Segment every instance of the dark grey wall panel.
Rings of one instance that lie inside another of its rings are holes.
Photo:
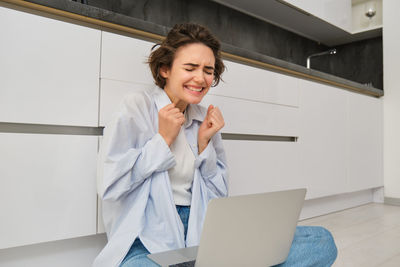
[[[214,2],[201,0],[137,0],[133,1],[129,0],[88,0],[88,4],[94,6],[168,27],[172,27],[177,23],[188,22],[188,21],[202,24],[208,27],[222,42],[270,56],[301,65],[305,65],[307,55],[316,52],[326,49],[326,46],[320,45],[314,41],[308,39],[268,23],[239,12]]]
[[[164,26],[171,27],[175,24],[188,21],[200,23],[210,28],[222,42],[300,65],[305,66],[307,57],[311,54],[329,49],[328,47],[268,23],[239,12],[214,2],[201,0],[120,0],[89,0],[87,4]],[[376,88],[383,89],[382,37],[336,47],[339,53],[335,56],[315,58],[312,64],[313,68],[330,74],[361,83],[371,83]]]
[[[333,75],[361,83],[362,84],[369,84],[373,87],[383,89],[383,56],[382,37],[378,37],[376,38],[370,39],[343,45],[336,47],[338,53],[336,55],[320,57],[318,58],[312,59],[311,65],[313,69],[333,74]]]
[[[162,35],[165,35],[170,27],[177,23],[186,22],[196,22],[206,26],[227,46],[236,47],[244,51],[254,52],[302,66],[306,66],[306,59],[311,54],[327,50],[329,48],[296,34],[214,2],[205,0],[92,0],[80,1],[58,0],[27,0],[32,2],[53,7],[123,25],[130,25],[133,19],[137,28],[145,30]],[[312,68],[320,71],[363,84],[371,83],[374,88],[383,89],[382,39],[381,37],[335,47],[339,50],[337,55],[328,57],[312,58]],[[87,5],[79,4],[86,1]]]

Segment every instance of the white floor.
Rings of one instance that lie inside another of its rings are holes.
[[[333,267],[373,267],[377,266],[384,267],[400,267],[400,206],[394,206],[375,203],[371,203],[365,205],[302,221],[298,225],[316,225],[323,226],[332,232],[335,239],[336,244],[338,248],[338,257]]]

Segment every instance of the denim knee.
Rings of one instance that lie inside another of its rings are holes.
[[[337,248],[333,237],[330,231],[323,227],[319,226],[315,226],[315,227],[321,241],[321,248],[325,251],[326,261],[328,266],[332,265],[336,259],[337,257]]]

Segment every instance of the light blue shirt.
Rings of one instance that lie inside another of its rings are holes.
[[[109,125],[105,128],[104,137],[100,153],[99,164],[100,185],[102,193],[103,205],[103,218],[108,240],[107,244],[95,260],[93,267],[118,267],[138,236],[146,248],[152,253],[199,245],[201,231],[209,199],[227,196],[227,173],[226,160],[220,133],[216,133],[202,153],[198,156],[197,138],[198,130],[207,112],[205,108],[198,105],[189,104],[186,110],[185,136],[195,156],[195,168],[192,189],[191,209],[189,219],[187,237],[185,241],[184,236],[184,228],[175,206],[170,182],[168,174],[168,170],[176,164],[174,157],[165,141],[158,132],[158,111],[171,102],[164,90],[155,87],[153,90],[131,95],[125,99],[120,110]]]

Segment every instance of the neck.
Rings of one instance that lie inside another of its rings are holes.
[[[175,103],[176,108],[177,108],[183,113],[186,109],[188,104],[185,102],[181,100],[177,100],[177,101],[176,103],[176,99],[175,102],[172,103]]]
[[[169,91],[164,89],[164,90],[171,101],[173,103],[175,103],[175,107],[179,109],[182,113],[184,112],[188,104],[184,101],[179,99],[171,94]]]

